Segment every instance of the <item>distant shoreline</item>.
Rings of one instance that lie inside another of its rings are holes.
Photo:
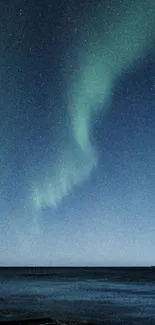
[[[20,320],[4,321],[0,321],[0,325],[94,325],[97,323],[95,322],[89,321],[83,320],[85,321],[75,321],[71,320],[67,321],[58,320],[47,318],[40,318],[38,319],[34,319]]]
[[[4,265],[0,265],[0,270],[3,269],[142,269],[155,268],[155,266],[154,265],[142,266],[39,266],[35,265],[23,266],[22,265],[20,266]]]

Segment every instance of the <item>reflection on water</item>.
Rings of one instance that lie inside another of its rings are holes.
[[[40,317],[44,316],[48,317],[65,318],[81,318],[101,320],[108,319],[113,319],[117,320],[128,319],[131,317],[137,317],[137,323],[138,319],[151,318],[155,320],[155,273],[148,268],[141,269],[135,268],[128,268],[124,269],[114,268],[110,269],[104,268],[95,268],[83,269],[79,268],[69,269],[21,269],[0,269],[0,319],[7,319],[32,317]]]

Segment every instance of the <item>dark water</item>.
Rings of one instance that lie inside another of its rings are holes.
[[[32,317],[53,317],[59,319],[89,319],[103,322],[106,321],[113,321],[122,324],[155,324],[155,269],[151,268],[0,268],[0,320],[5,320],[22,319]]]

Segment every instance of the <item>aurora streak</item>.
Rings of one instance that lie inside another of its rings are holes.
[[[81,39],[81,47],[77,49],[77,72],[73,72],[75,76],[67,94],[68,102],[68,112],[71,122],[70,138],[61,149],[61,153],[55,167],[50,167],[50,161],[48,167],[49,173],[39,181],[39,174],[34,191],[34,201],[36,209],[46,206],[58,206],[62,199],[72,191],[73,187],[78,185],[86,179],[90,175],[98,160],[98,155],[97,151],[92,143],[92,139],[93,118],[101,108],[103,114],[112,99],[112,92],[120,78],[141,59],[144,58],[151,47],[154,39],[155,19],[155,4],[154,0],[150,0],[149,5],[147,1],[142,1],[136,1],[129,4],[125,3],[119,10],[119,15],[115,16],[111,15],[105,17],[101,10],[96,29],[92,29],[92,22],[90,18],[87,31],[84,29]],[[104,25],[107,20],[106,31]],[[103,36],[101,32],[103,29]]]

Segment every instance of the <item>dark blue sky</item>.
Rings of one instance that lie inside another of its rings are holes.
[[[147,265],[154,264],[153,252],[155,245],[155,202],[154,198],[155,180],[155,86],[154,5],[152,0],[148,9],[144,1],[136,1],[129,4],[124,0],[121,4],[117,1],[56,1],[8,1],[0,3],[0,51],[1,55],[0,68],[1,128],[0,177],[0,265],[126,265]]]

